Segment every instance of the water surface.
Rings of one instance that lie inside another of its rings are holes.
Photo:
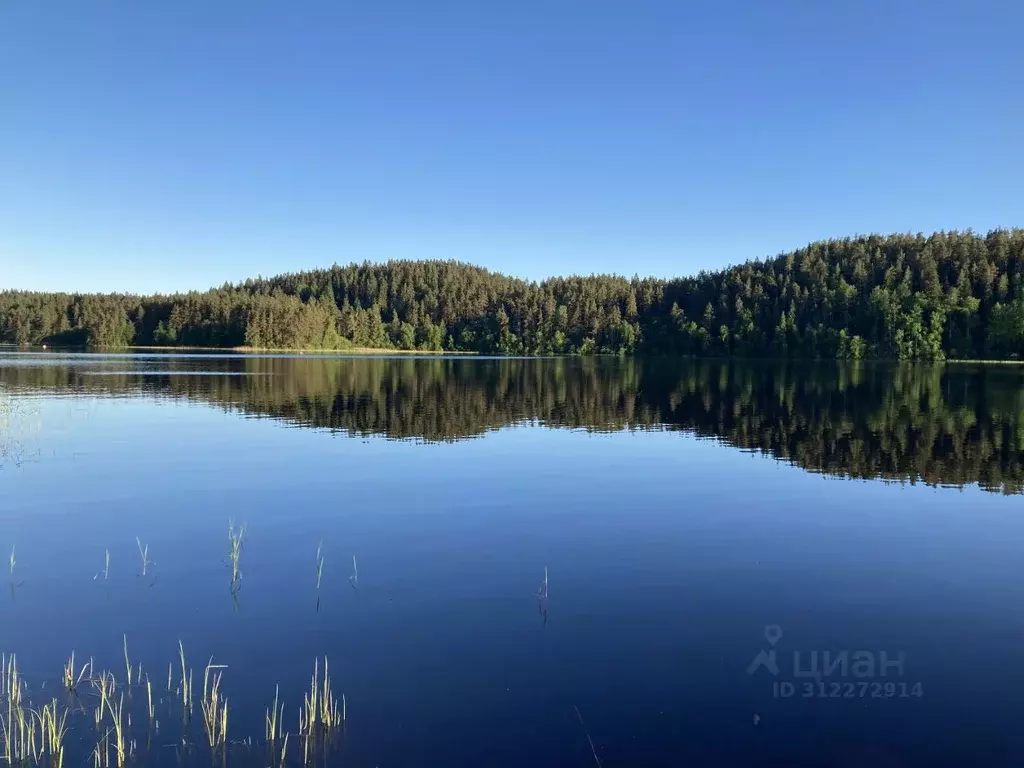
[[[361,766],[590,766],[634,765],[1019,765],[1024,745],[1017,723],[1022,708],[1024,416],[1024,370],[1010,366],[909,366],[598,359],[359,358],[36,354],[0,354],[0,387],[12,401],[0,478],[0,555],[15,547],[17,564],[6,599],[0,599],[0,650],[16,653],[34,701],[76,701],[60,691],[60,671],[71,650],[124,678],[123,643],[154,681],[160,727],[146,725],[141,691],[131,694],[139,762],[210,761],[199,714],[185,727],[165,680],[180,640],[198,677],[210,656],[223,665],[233,742],[220,758],[237,765],[265,765],[263,716],[278,684],[291,733],[316,657],[328,656],[334,688],[346,695],[346,725],[320,763]],[[900,663],[857,676],[838,665],[819,680],[800,676],[825,654]],[[68,749],[84,762],[93,748],[92,692],[84,689]],[[240,588],[230,589],[228,520],[247,524]],[[748,666],[773,649],[779,674]],[[136,536],[154,560],[143,577]],[[318,591],[315,558],[321,541],[325,567]],[[290,749],[288,764],[302,764],[301,750]]]

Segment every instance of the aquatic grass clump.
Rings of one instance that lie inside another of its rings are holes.
[[[20,704],[24,684],[20,677],[17,666],[16,654],[9,655],[3,654],[0,658],[0,688],[8,703],[16,706]]]
[[[95,733],[90,754],[94,768],[123,768],[140,762],[138,746],[132,735],[132,717],[149,716],[142,755],[153,755],[153,736],[161,732],[151,678],[129,660],[126,635],[122,636],[126,672],[132,682],[117,681],[114,674],[107,670],[89,675],[95,668],[93,660],[80,666],[73,651],[63,669],[63,684],[72,695],[64,706],[56,698],[36,710],[31,707],[15,656],[0,655],[0,761],[12,766],[40,765],[49,768],[63,768],[68,734],[73,730],[77,712],[88,718],[85,701],[94,706]],[[345,696],[335,694],[327,660],[324,656],[323,673],[316,658],[310,684],[299,709],[299,735],[305,765],[328,758],[335,734],[344,727],[347,714]],[[205,739],[216,759],[226,760],[232,744],[253,748],[253,739],[229,740],[228,699],[223,690],[223,671],[228,666],[214,663],[212,655],[204,669],[201,691],[201,712]],[[291,735],[284,729],[285,708],[276,685],[273,705],[266,710],[265,729],[268,768],[286,768]],[[182,733],[178,745],[166,744],[189,753],[195,746],[196,726],[190,724],[193,698],[192,671],[187,665],[182,642],[178,641],[181,670]],[[168,671],[168,691],[175,685],[173,662]],[[92,686],[94,693],[77,695],[84,682]],[[132,694],[144,685],[146,700]]]
[[[282,768],[286,765],[288,742],[289,734],[285,733],[283,741],[279,758],[278,765]]]
[[[345,723],[346,709],[344,694],[339,704],[332,690],[328,669],[328,661],[325,656],[323,680],[319,680],[319,665],[316,659],[309,693],[304,696],[304,700],[299,712],[299,735],[302,739],[304,764],[309,764],[320,746],[327,747],[336,731]]]
[[[129,659],[126,636],[127,635],[123,635],[123,643],[124,657],[126,669],[127,686],[132,686],[132,668]]]
[[[299,712],[299,735],[303,740],[304,763],[308,763],[315,754],[319,743],[327,745],[333,735],[344,723],[347,715],[344,694],[339,702],[333,692],[328,669],[328,660],[325,656],[323,680],[319,679],[319,663],[316,659],[309,693],[304,696],[304,700]]]
[[[142,564],[141,576],[146,576],[149,567],[155,565],[155,562],[151,561],[148,555],[148,543],[144,547],[139,537],[136,537],[137,544]]]
[[[14,599],[14,589],[23,585],[25,581],[18,582],[16,583],[14,579],[15,575],[15,569],[17,562],[15,551],[15,547],[12,546],[12,549],[9,558],[10,586],[12,599]]]
[[[269,765],[285,766],[288,742],[288,734],[283,732],[284,704],[279,702],[279,686],[275,686],[275,695],[273,705],[266,710],[265,723],[265,736],[270,758]],[[280,752],[277,751],[278,742],[280,742]]]
[[[70,658],[64,668],[63,678],[65,687],[69,693],[74,694],[83,680],[86,679],[86,675],[91,671],[92,665],[91,661],[83,665],[80,671],[76,675],[75,653],[73,650]]]
[[[104,569],[98,573],[94,576],[94,580],[98,579],[101,574],[104,580],[109,580],[110,560],[110,552],[108,548],[105,552],[105,562]]]
[[[55,768],[62,768],[64,755],[64,740],[67,733],[68,709],[59,710],[57,700],[55,699],[40,710],[25,710],[22,706],[10,711],[6,719],[0,714],[0,733],[4,740],[3,758],[11,765],[17,762],[24,764],[31,763],[37,765],[48,763]]]
[[[38,765],[45,761],[56,768],[62,768],[64,753],[64,740],[67,733],[68,709],[59,707],[56,698],[38,710],[26,708],[24,703],[25,685],[18,671],[16,658],[13,654],[9,657],[0,657],[0,681],[7,704],[6,715],[0,712],[0,738],[3,742],[1,756],[10,765],[17,763],[32,763]]]
[[[114,704],[112,698],[106,698],[107,708],[111,718],[111,732],[114,738],[113,743],[116,759],[117,768],[123,768],[129,758],[134,751],[134,742],[128,739],[127,728],[130,724],[130,712],[126,718],[124,708],[124,694],[122,693],[117,704]]]
[[[9,765],[26,761],[34,750],[35,735],[34,722],[26,713],[22,703],[25,687],[18,671],[16,657],[13,653],[10,657],[0,657],[0,674],[3,692],[7,702],[6,717],[0,714],[0,737],[3,741],[3,757]]]
[[[110,730],[104,732],[94,747],[92,754],[94,768],[110,768],[110,746],[109,742]]]
[[[107,671],[103,671],[97,678],[93,678],[92,682],[100,697],[97,707],[94,713],[94,718],[97,729],[100,728],[105,711],[116,690],[116,682],[113,674]]]
[[[49,756],[51,765],[55,768],[62,768],[64,755],[64,740],[67,733],[67,723],[68,711],[65,707],[58,715],[58,701],[54,699],[37,712],[33,710],[33,715],[39,724],[40,744],[36,761],[40,762],[39,758]]]
[[[182,684],[180,690],[182,698],[183,713],[189,716],[193,713],[192,678],[192,673],[191,669],[186,670],[186,661],[182,643],[179,639],[179,654],[182,676]],[[170,667],[169,669],[169,687],[170,685]]]
[[[35,724],[20,706],[14,707],[9,704],[6,718],[0,715],[0,736],[3,740],[3,757],[9,765],[19,762],[26,762],[38,751],[35,745]]]
[[[321,583],[324,563],[324,559],[322,553],[322,539],[318,545],[316,556],[316,566],[317,580],[316,587],[319,591]]]
[[[268,743],[273,743],[280,737],[283,725],[283,717],[284,703],[279,704],[279,685],[275,687],[275,697],[272,706],[266,710],[265,729],[265,738]]]
[[[150,721],[155,720],[155,713],[152,695],[152,688],[148,672],[146,676],[147,704],[148,713]]]
[[[214,665],[212,656],[204,671],[203,690],[201,705],[208,742],[211,749],[215,750],[227,744],[228,713],[228,706],[227,699],[220,692],[220,685],[222,677],[221,670],[225,669],[226,665]],[[216,670],[211,678],[210,670]]]
[[[332,690],[331,683],[328,673],[328,660],[325,655],[323,684],[321,689],[320,710],[320,721],[324,730],[328,732],[341,727],[346,717],[346,706],[344,693],[342,694],[340,705]]]
[[[234,521],[229,521],[229,559],[232,570],[232,576],[231,583],[233,587],[240,582],[242,575],[240,568],[240,561],[243,545],[243,541],[246,529],[246,524],[243,524],[240,528],[236,528]]]

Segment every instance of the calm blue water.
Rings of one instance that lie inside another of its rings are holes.
[[[146,723],[144,689],[130,690],[137,763],[209,762],[200,713],[183,726],[176,696],[179,640],[198,681],[210,656],[221,665],[231,716],[227,764],[265,765],[263,714],[278,686],[292,740],[315,658],[329,657],[333,687],[347,698],[346,725],[318,763],[359,766],[643,766],[819,765],[852,766],[1018,765],[1024,756],[1024,663],[1024,372],[1014,368],[897,368],[611,360],[341,359],[220,356],[119,356],[0,354],[0,388],[11,409],[0,477],[0,556],[15,548],[16,566],[0,599],[0,651],[15,653],[33,702],[72,706],[69,765],[88,760],[96,740],[92,686],[71,695],[61,689],[61,668],[72,651],[125,682],[124,648],[152,679],[159,725]],[[881,673],[800,677],[826,653],[903,661]],[[240,588],[230,589],[228,520],[246,524]],[[747,666],[773,648],[779,674]],[[325,565],[318,591],[315,559],[320,541]],[[150,549],[145,577],[135,537]],[[303,763],[293,740],[286,763]]]

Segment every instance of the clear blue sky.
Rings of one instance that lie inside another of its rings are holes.
[[[529,278],[569,272],[677,275],[776,253],[817,239],[861,233],[1024,225],[1024,4],[1015,1],[785,0],[507,2],[180,0],[146,2],[0,1],[0,288],[171,291],[351,260],[401,258],[457,258]]]

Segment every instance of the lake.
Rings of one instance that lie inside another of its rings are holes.
[[[15,654],[22,711],[68,708],[65,765],[117,764],[115,723],[121,727],[125,762],[149,765],[279,765],[353,766],[1018,766],[1024,748],[1024,367],[642,360],[18,353],[0,353],[0,554],[8,587],[0,593],[0,650],[7,655],[0,715],[12,725],[10,654]],[[316,667],[319,715],[298,721]],[[265,721],[276,692],[284,709],[272,740]],[[325,656],[333,695],[321,708]],[[75,651],[70,693],[61,671]]]

